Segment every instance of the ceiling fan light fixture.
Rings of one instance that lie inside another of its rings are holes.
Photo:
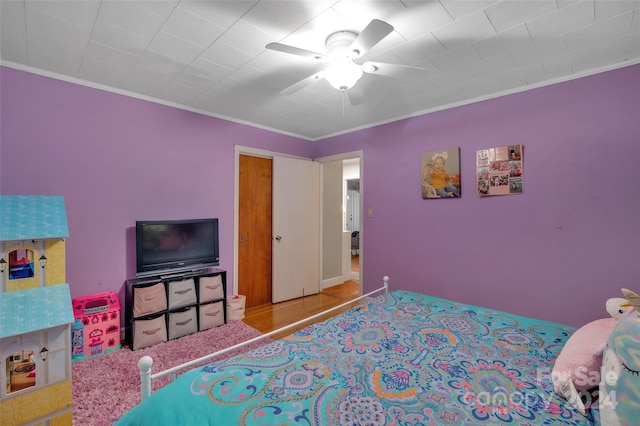
[[[350,50],[350,47],[357,38],[357,34],[351,31],[338,31],[329,35],[326,40],[325,43],[327,55],[335,60],[343,60],[346,58],[356,59],[351,56],[356,54],[357,50]]]
[[[343,63],[337,63],[328,68],[325,72],[324,77],[333,87],[339,90],[344,91],[354,86],[363,75],[363,71],[361,67],[351,62],[345,62]]]
[[[325,40],[325,54],[316,53],[312,51],[276,42],[268,43],[265,47],[270,50],[278,51],[306,58],[318,59],[327,64],[327,68],[303,79],[281,91],[282,94],[289,95],[320,79],[325,79],[335,88],[345,93],[349,89],[353,88],[365,73],[371,73],[393,77],[403,74],[414,73],[421,69],[404,65],[379,62],[359,62],[368,52],[394,30],[393,26],[378,19],[372,19],[360,33],[349,30],[334,31]],[[355,93],[351,93],[349,98],[353,105],[357,101]]]

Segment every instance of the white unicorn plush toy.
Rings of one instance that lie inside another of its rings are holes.
[[[610,317],[595,320],[576,330],[566,343],[555,362],[552,374],[552,378],[555,392],[564,398],[582,414],[586,416],[586,409],[580,395],[599,385],[604,351],[611,333],[619,320],[634,310],[628,304],[627,298],[609,298],[606,303],[606,309]]]
[[[640,296],[630,290],[621,289],[628,302],[625,306],[633,306],[637,312],[625,316],[617,322],[609,338],[604,352],[601,379],[599,390],[599,398],[600,418],[602,426],[632,426],[640,424]]]

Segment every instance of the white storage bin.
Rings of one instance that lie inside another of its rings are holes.
[[[224,306],[222,301],[220,301],[199,306],[199,328],[201,331],[216,327],[224,324]]]
[[[190,305],[196,304],[197,300],[195,288],[195,283],[193,278],[177,281],[170,281],[167,283],[168,305],[169,310]]]
[[[202,303],[210,302],[210,301],[222,299],[224,296],[224,288],[221,273],[213,276],[204,276],[199,278],[199,302]]]
[[[167,337],[166,318],[164,313],[156,317],[145,319],[138,319],[133,321],[132,328],[132,349],[135,350],[143,348],[167,341]]]
[[[245,307],[245,303],[246,297],[243,295],[237,295],[227,298],[227,316],[228,320],[242,320],[244,317]]]
[[[162,282],[149,286],[133,287],[133,317],[140,317],[156,313],[167,309],[167,298],[164,283]]]
[[[168,313],[168,339],[170,340],[194,333],[198,330],[197,321],[197,314],[195,306],[179,311]]]

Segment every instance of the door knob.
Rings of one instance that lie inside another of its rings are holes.
[[[282,238],[280,235],[276,235],[274,238],[275,240],[279,242]]]

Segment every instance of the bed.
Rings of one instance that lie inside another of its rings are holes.
[[[591,425],[600,423],[590,410],[584,416],[554,393],[550,376],[554,360],[575,328],[406,291],[392,291],[368,300],[356,307],[249,352],[191,370],[151,395],[122,417],[115,425],[197,424],[270,425],[390,425]]]

